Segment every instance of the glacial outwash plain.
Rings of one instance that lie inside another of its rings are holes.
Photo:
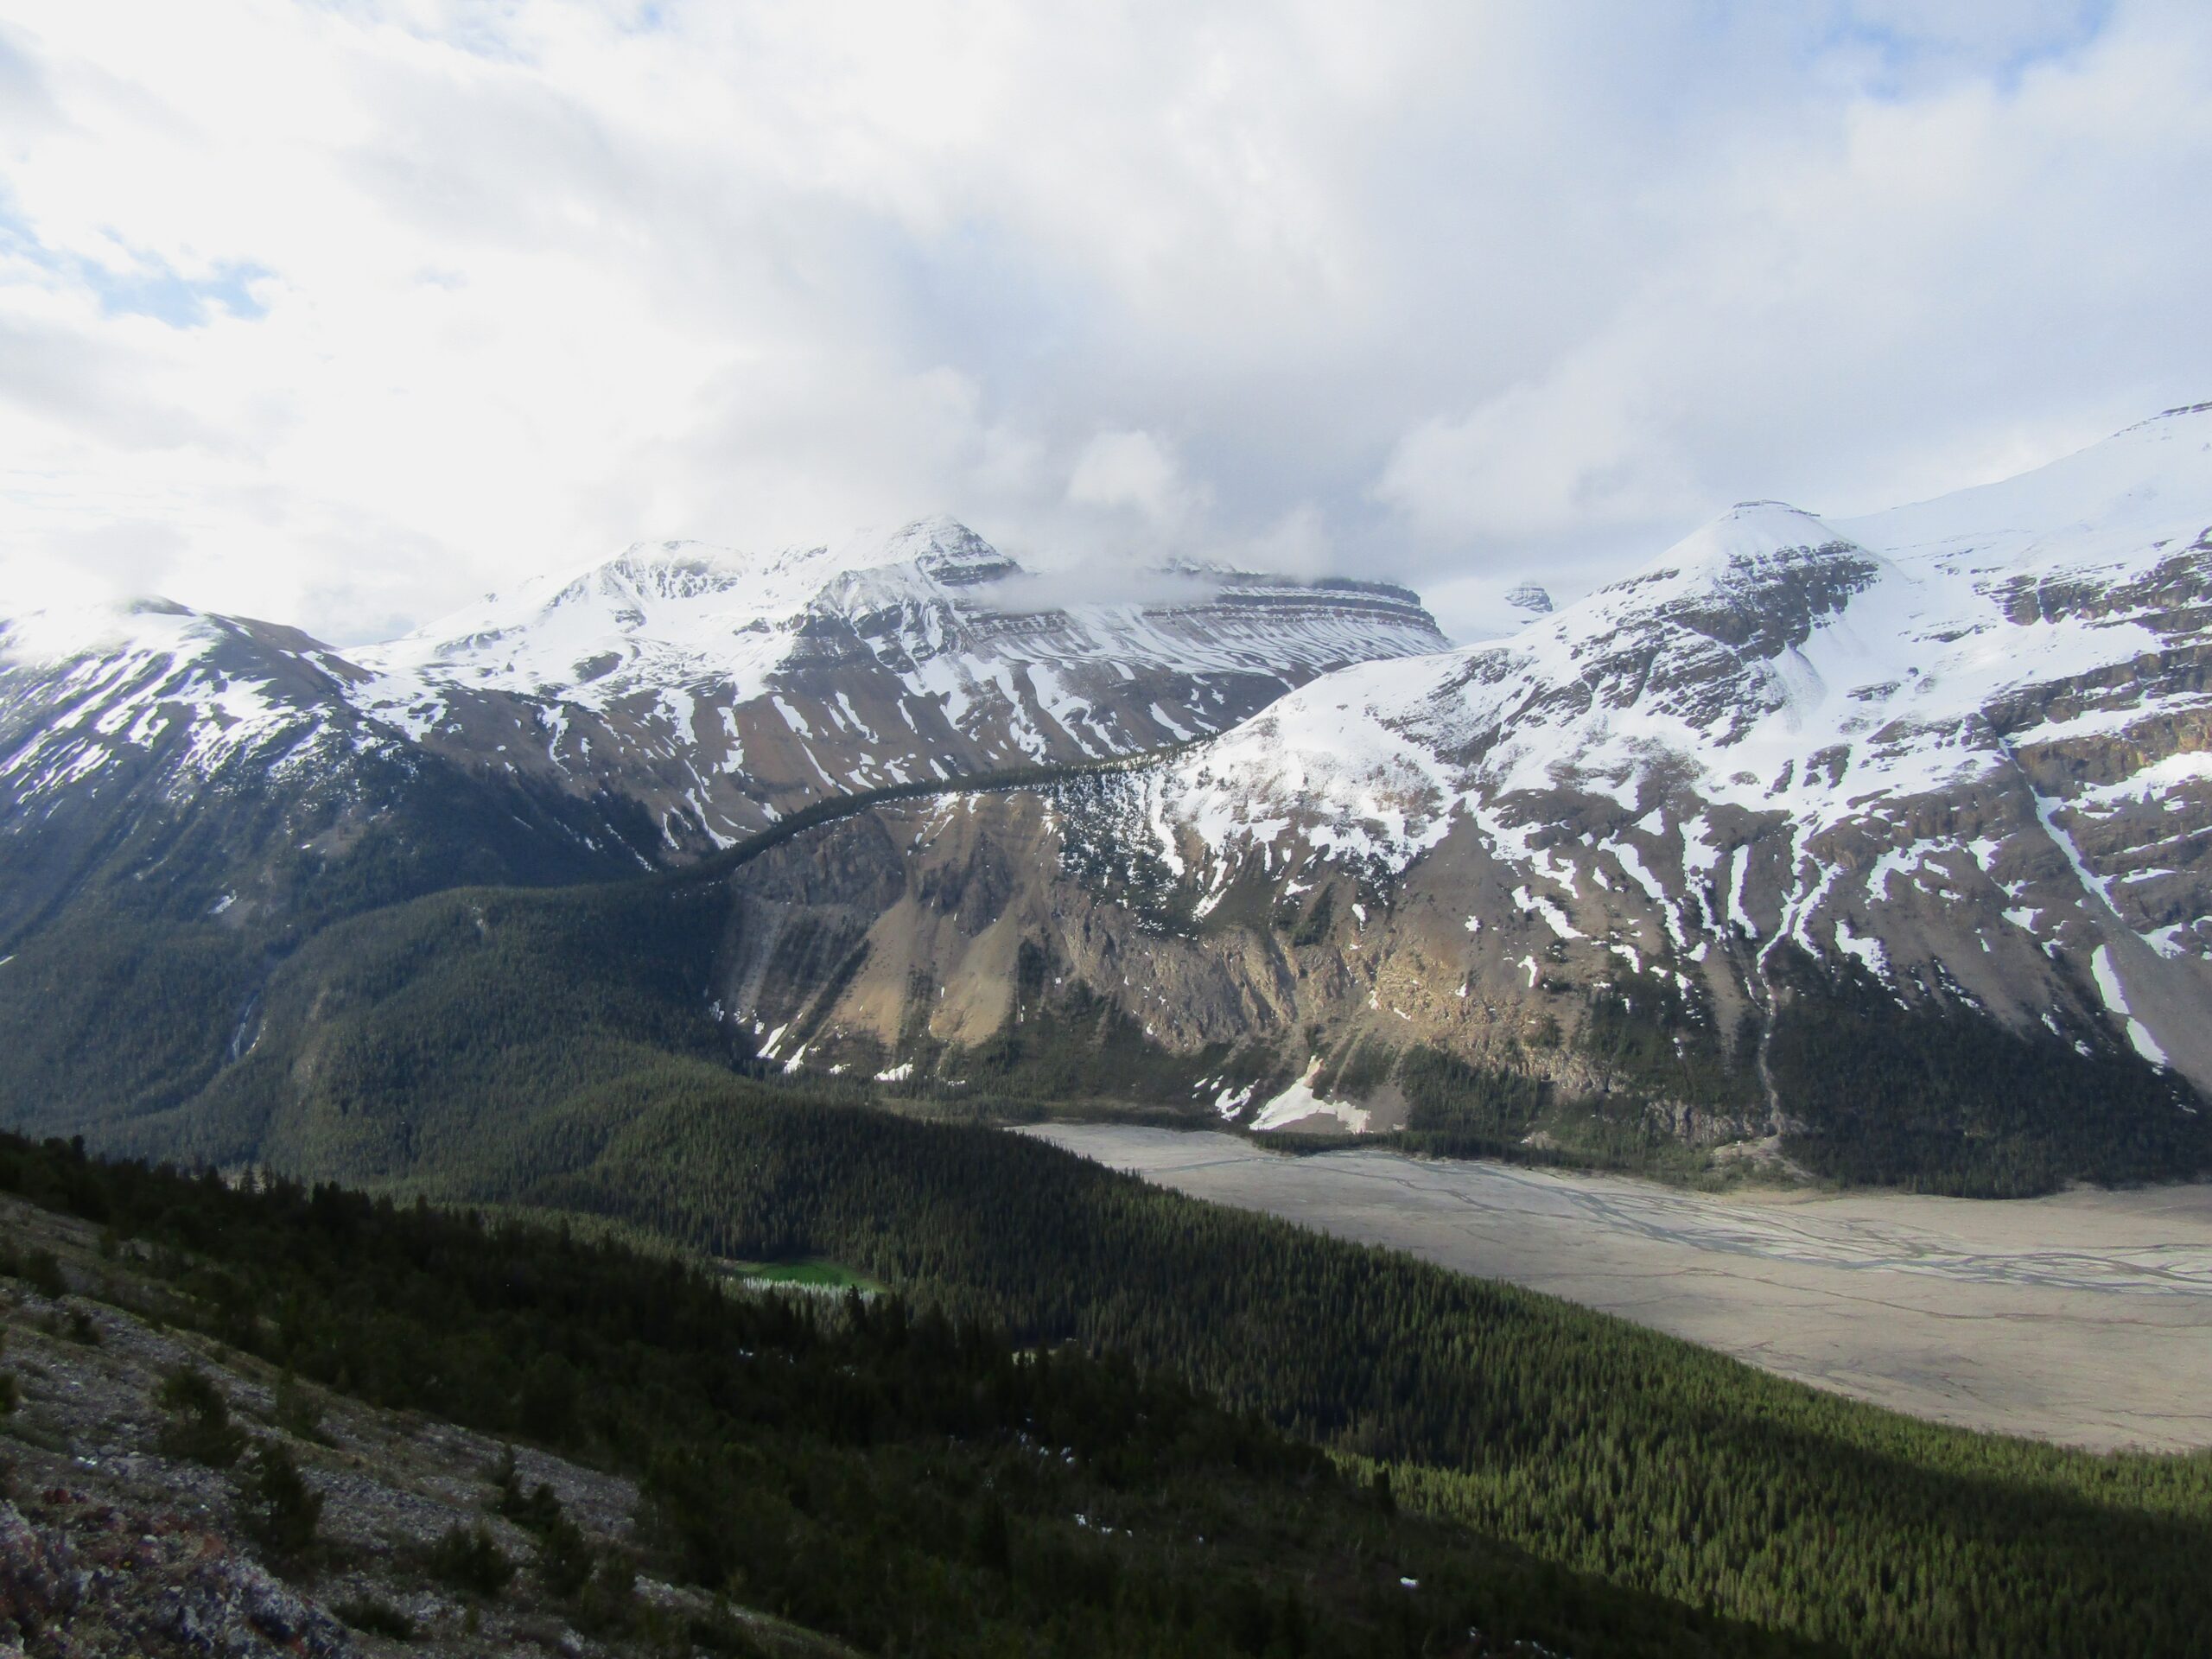
[[[1065,1122],[1033,1131],[1058,1146],[1199,1198],[1278,1216],[1341,1237],[1402,1250],[1452,1268],[1513,1282],[1709,1345],[1772,1372],[1937,1421],[2101,1449],[2190,1450],[2212,1446],[2212,1184],[2075,1191],[2003,1204],[1885,1192],[1827,1193],[1752,1188],[1714,1196],[1625,1177],[1459,1160],[1420,1160],[1369,1147],[1299,1154],[1274,1152],[1235,1135]]]

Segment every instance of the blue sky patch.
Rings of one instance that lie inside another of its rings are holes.
[[[205,326],[214,307],[240,319],[257,319],[267,309],[252,294],[250,284],[271,274],[263,267],[248,263],[221,264],[206,277],[188,277],[161,259],[142,256],[138,266],[118,271],[83,258],[73,261],[78,275],[99,298],[104,315],[147,315],[178,328]]]
[[[61,279],[79,282],[98,298],[104,315],[143,315],[182,329],[205,326],[216,308],[240,319],[258,319],[268,308],[253,295],[251,285],[274,274],[251,262],[225,262],[203,276],[187,276],[164,259],[117,239],[130,253],[135,264],[120,269],[83,257],[62,252],[46,245],[12,204],[0,195],[0,254],[20,257]]]

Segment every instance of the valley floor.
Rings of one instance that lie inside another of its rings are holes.
[[[1281,1217],[1340,1236],[1400,1249],[1452,1268],[1511,1281],[1707,1344],[1771,1371],[1938,1421],[2100,1448],[2188,1449],[2212,1445],[2212,1185],[2075,1192],[2031,1200],[1991,1202],[1881,1192],[1700,1195],[1623,1177],[1547,1172],[1491,1163],[1415,1160],[1370,1148],[1297,1156],[1274,1153],[1230,1135],[1065,1122],[1031,1131],[1061,1147],[1196,1197]]]

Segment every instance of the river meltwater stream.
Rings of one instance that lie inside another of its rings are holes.
[[[2074,1192],[2032,1200],[1990,1202],[1877,1192],[1700,1194],[1623,1177],[1540,1171],[1490,1163],[1414,1160],[1377,1148],[1288,1156],[1232,1136],[1100,1124],[1052,1124],[1030,1131],[1065,1148],[1198,1198],[1279,1216],[1338,1236],[1401,1249],[1443,1266],[1537,1289],[1708,1345],[1775,1372],[1936,1421],[2098,1447],[2186,1448],[2212,1446],[2212,1185]]]

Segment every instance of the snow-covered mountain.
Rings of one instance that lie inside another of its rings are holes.
[[[2026,476],[1859,519],[1832,521],[1772,501],[1740,505],[1621,581],[1496,643],[1349,667],[1312,682],[1224,734],[1120,785],[1117,801],[961,805],[1010,869],[1058,864],[1051,891],[1007,899],[1054,975],[1115,999],[1159,1046],[1190,1055],[1267,1039],[1290,1075],[1371,1042],[1435,1046],[1470,1063],[1603,1092],[1611,1073],[1591,1042],[1668,1003],[1662,1048],[1732,1075],[1730,1107],[1694,1133],[1748,1133],[1790,1122],[1767,1053],[1777,1014],[1812,971],[1839,996],[1872,982],[1885,1007],[1983,1021],[2080,1057],[2212,1084],[2212,405],[2174,410]],[[1019,1000],[988,988],[1010,949],[985,929],[974,940],[931,932],[944,1038],[973,1043]],[[894,906],[836,1008],[804,1010],[817,1027],[895,1037],[901,1015],[886,974],[912,966]],[[1252,1116],[1265,1101],[1224,1089],[1224,1109]],[[789,1024],[803,1009],[790,998],[760,1017]]]
[[[1368,658],[1432,651],[1446,643],[1414,594],[1380,583],[1315,582],[1192,566],[1149,575],[1141,601],[1068,600],[959,524],[941,518],[847,543],[749,556],[683,543],[633,548],[613,561],[486,601],[354,658],[374,677],[358,689],[359,706],[436,749],[479,754],[505,738],[508,760],[569,782],[587,779],[646,803],[676,845],[725,844],[795,805],[827,795],[1022,764],[1096,760],[1217,732],[1315,675]]]
[[[563,791],[499,766],[467,763],[430,753],[355,702],[365,672],[298,630],[147,601],[0,619],[0,948],[94,893],[123,902],[132,912],[181,918],[214,915],[232,927],[286,913],[300,920],[461,882],[572,880],[637,870],[659,839],[638,804],[603,792]]]
[[[1764,969],[1779,943],[1858,963],[1893,987],[1945,982],[2006,1017],[2057,1020],[2082,993],[2144,1058],[2212,1084],[2212,753],[2207,625],[2212,593],[2212,406],[2174,410],[2034,474],[1923,504],[1835,524],[1775,502],[1743,504],[1669,550],[1649,567],[1499,644],[1349,671],[1316,683],[1162,772],[1164,851],[1191,858],[1209,898],[1255,858],[1272,869],[1351,859],[1398,877],[1446,849],[1491,875],[1471,884],[1470,918],[1493,915],[1452,953],[1478,982],[1538,977],[1537,951],[1560,944],[1592,974],[1667,959],[1724,1000],[1765,995]]]
[[[96,874],[107,900],[239,929],[469,882],[573,880],[702,853],[805,803],[877,785],[1190,744],[1135,769],[884,805],[792,838],[717,880],[707,1015],[735,1052],[901,1084],[1160,1097],[1268,1128],[1307,1120],[1562,1144],[1769,1140],[1840,1174],[2000,1192],[2212,1166],[2212,405],[2172,411],[2024,477],[1852,521],[1764,501],[1741,505],[1610,587],[1492,641],[1452,650],[1402,589],[1188,569],[1156,573],[1141,600],[1075,599],[942,520],[842,547],[751,556],[662,545],[524,588],[383,647],[340,655],[292,631],[156,605],[0,625],[0,952]],[[233,968],[247,1034],[262,972],[257,942]]]
[[[222,803],[255,799],[254,845],[318,855],[350,855],[422,778],[472,798],[466,813],[521,838],[505,861],[462,861],[468,879],[496,879],[528,866],[561,872],[685,857],[728,842],[823,795],[1025,763],[1115,755],[1217,732],[1311,677],[1370,656],[1436,649],[1444,641],[1413,594],[1375,583],[1314,583],[1195,567],[1152,574],[1141,600],[1056,601],[1052,588],[949,519],[842,544],[751,556],[683,543],[640,546],[580,573],[529,584],[385,645],[341,653],[293,629],[149,601],[0,619],[0,931],[136,838],[150,847]],[[145,881],[144,845],[113,873]]]

